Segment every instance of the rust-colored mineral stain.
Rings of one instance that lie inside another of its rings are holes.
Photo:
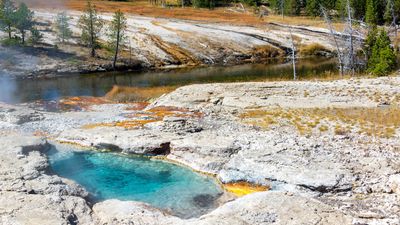
[[[120,121],[108,123],[104,123],[88,124],[83,126],[84,129],[91,129],[99,127],[122,127],[126,129],[131,129],[140,128],[144,126],[146,124],[153,122],[157,122],[157,120],[153,120],[149,119],[151,120],[134,120]]]
[[[50,134],[48,132],[40,130],[37,130],[33,132],[33,135],[39,137],[48,137]]]
[[[173,107],[169,107],[159,106],[161,107],[156,107],[146,110],[138,111],[124,116],[129,119],[123,121],[119,121],[108,123],[103,123],[89,124],[82,127],[85,129],[91,129],[99,127],[122,127],[126,129],[133,129],[140,128],[149,123],[161,121],[167,116],[171,116],[185,118],[198,118],[202,117],[202,114],[198,112],[192,112],[186,109],[179,108]]]
[[[73,97],[67,97],[59,100],[58,107],[61,109],[75,108],[76,109],[83,109],[88,110],[90,106],[97,105],[106,104],[110,104],[113,102],[101,97],[81,96],[77,96]]]
[[[253,184],[245,182],[239,182],[235,183],[228,183],[223,185],[225,189],[229,192],[234,194],[234,195],[239,197],[242,196],[253,193],[258,192],[266,191],[270,190],[270,187],[269,186],[265,186]]]

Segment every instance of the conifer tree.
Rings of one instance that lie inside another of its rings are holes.
[[[287,15],[299,15],[301,11],[301,0],[285,0],[284,9],[284,13]]]
[[[25,43],[26,32],[31,30],[33,27],[33,17],[34,13],[29,9],[25,3],[21,3],[15,13],[15,27],[21,34],[22,44],[26,44]]]
[[[123,13],[119,10],[114,14],[114,15],[109,28],[109,34],[108,32],[109,41],[109,45],[110,47],[114,52],[113,68],[117,67],[116,66],[116,63],[118,59],[118,55],[121,48],[124,44],[126,36],[125,37],[125,33],[127,26],[127,24],[126,19]]]
[[[72,37],[72,32],[69,25],[70,18],[66,13],[65,11],[58,14],[57,13],[55,24],[55,28],[58,39],[63,43]]]
[[[366,1],[368,0],[351,0],[351,5],[353,9],[354,13],[354,17],[359,20],[365,19]]]
[[[37,44],[38,43],[42,40],[43,36],[39,31],[37,28],[33,27],[32,27],[30,31],[31,35],[29,39],[29,42],[33,45]]]
[[[370,56],[367,63],[368,71],[375,75],[379,76],[383,76],[388,75],[388,73],[394,70],[396,66],[396,56],[393,48],[392,48],[390,39],[385,30],[383,29],[375,33],[378,35],[374,38],[369,36],[370,40],[367,40],[372,47],[370,51]]]
[[[81,39],[82,43],[89,47],[91,51],[90,54],[94,58],[96,54],[95,50],[100,46],[99,41],[100,32],[101,32],[103,25],[103,21],[99,15],[98,17],[97,11],[94,5],[93,6],[89,0],[84,14],[80,17],[78,25],[81,29],[82,33],[81,34]]]
[[[313,16],[319,16],[320,14],[320,7],[322,6],[326,8],[323,3],[322,0],[307,0],[306,5],[306,10],[308,15]]]
[[[12,38],[12,34],[14,22],[16,8],[11,0],[0,0],[0,29],[8,34],[8,38],[10,39]]]

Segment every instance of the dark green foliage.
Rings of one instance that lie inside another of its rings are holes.
[[[109,28],[108,36],[109,40],[109,48],[113,50],[114,53],[113,68],[115,68],[117,60],[118,60],[118,56],[120,49],[124,46],[125,38],[126,38],[125,34],[127,27],[127,21],[124,15],[121,11],[117,11],[114,15],[110,25]]]
[[[0,29],[8,34],[8,38],[10,39],[12,38],[12,34],[15,18],[15,13],[16,9],[12,1],[8,0],[0,0]]]
[[[245,5],[252,6],[256,6],[260,3],[259,2],[258,0],[240,0],[241,3]]]
[[[374,45],[375,44],[378,33],[378,30],[376,25],[371,27],[365,40],[364,46],[364,50],[366,54],[368,60],[371,56],[372,52],[372,48]]]
[[[90,1],[88,3],[87,1],[87,6],[84,14],[80,17],[78,25],[81,29],[82,33],[81,34],[81,41],[84,45],[88,46],[91,50],[91,56],[95,58],[95,50],[100,47],[99,40],[100,32],[101,32],[103,25],[103,21],[100,16],[98,16],[96,8],[92,5]]]
[[[270,6],[275,12],[280,13],[281,5],[281,1],[284,1],[282,0],[270,0],[269,3]]]
[[[30,35],[29,42],[33,45],[34,45],[38,43],[42,40],[43,36],[39,31],[39,30],[34,27],[32,27],[30,31],[31,33],[31,37]]]
[[[307,0],[306,9],[307,14],[311,16],[320,16],[321,12],[321,10],[320,6],[323,5],[322,2],[322,0]]]
[[[391,25],[394,20],[393,21],[393,16],[394,14],[396,25],[399,18],[398,18],[400,14],[400,0],[387,0],[384,15],[384,20],[386,24]]]
[[[359,20],[363,19],[365,17],[366,3],[367,0],[351,0],[351,5],[354,13],[353,14],[354,17]]]
[[[313,16],[320,16],[321,14],[321,7],[322,5],[325,9],[330,10],[335,9],[337,0],[307,0],[306,3],[306,11],[308,15]]]
[[[216,1],[214,0],[192,0],[192,5],[197,8],[206,8],[213,9],[215,7],[216,3]]]
[[[285,0],[284,11],[285,15],[299,15],[301,11],[301,5],[302,1],[300,0]]]
[[[372,24],[377,24],[378,20],[378,12],[376,2],[376,0],[367,0],[366,5],[366,11],[365,18],[367,23]]]
[[[366,4],[365,21],[370,24],[382,24],[385,10],[385,0],[366,0]]]
[[[70,17],[65,13],[67,12],[62,12],[58,14],[57,15],[55,23],[55,29],[58,39],[63,43],[72,37],[72,32],[69,26]]]
[[[22,42],[22,44],[26,44],[25,43],[26,32],[32,29],[33,27],[33,12],[27,7],[25,3],[21,3],[18,9],[15,13],[15,19],[14,24],[15,22],[15,28],[20,31]]]
[[[284,15],[292,16],[301,14],[300,13],[302,8],[302,1],[300,0],[271,0],[270,3],[271,8],[277,13],[280,14],[282,13],[282,7]],[[283,3],[283,7],[282,5]]]
[[[390,39],[385,30],[377,30],[375,27],[368,35],[366,42],[366,50],[368,57],[367,68],[369,72],[375,75],[379,76],[383,76],[387,75],[396,68],[396,56],[394,51],[391,45]]]

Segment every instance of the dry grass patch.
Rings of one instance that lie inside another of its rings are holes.
[[[282,18],[282,16],[280,15],[274,15],[272,14],[265,17],[265,21],[268,22],[272,22],[282,24],[294,25],[301,26],[311,26],[315,27],[326,28],[326,22],[322,19],[317,17],[297,16],[286,16]],[[332,25],[335,29],[339,30],[343,30],[345,24],[341,23],[333,22]]]
[[[301,56],[316,56],[325,55],[323,54],[327,52],[331,52],[330,50],[320,44],[316,43],[312,43],[314,44],[307,45],[303,45],[299,47],[299,52]]]
[[[177,88],[174,86],[148,87],[129,87],[114,85],[113,87],[105,96],[106,99],[118,102],[125,102],[146,101],[159,97],[164,94],[175,90]]]
[[[253,55],[253,57],[255,57],[259,59],[265,59],[274,58],[282,56],[286,55],[285,54],[282,50],[275,47],[271,45],[262,45],[254,48],[252,53]]]
[[[303,109],[289,109],[275,108],[268,110],[254,110],[248,111],[240,115],[243,122],[257,126],[265,129],[269,129],[274,126],[291,126],[296,128],[301,135],[312,134],[318,132],[329,132],[329,126],[333,128],[334,134],[339,135],[344,135],[353,132],[370,136],[385,138],[393,137],[396,133],[396,129],[400,128],[400,108],[396,107],[384,107],[380,108],[325,108]]]
[[[259,19],[259,15],[254,13],[254,11],[251,7],[246,7],[246,12],[237,12],[233,10],[233,7],[218,7],[212,10],[206,9],[199,9],[191,7],[182,8],[179,6],[170,8],[170,7],[163,8],[160,6],[151,5],[148,0],[131,0],[123,2],[119,1],[108,1],[94,0],[93,2],[99,11],[104,12],[113,12],[120,10],[125,13],[129,13],[146,16],[166,18],[171,18],[193,20],[208,22],[218,22],[242,25],[247,25],[264,27],[267,22],[271,22],[294,25],[305,26],[326,27],[325,22],[319,18],[298,16],[294,17],[289,17],[287,16],[283,18],[279,15],[275,15],[271,14]],[[50,1],[42,0],[32,0],[26,1],[29,6],[35,8],[57,9],[64,8],[81,11],[85,9],[87,2],[80,0],[54,0]],[[344,27],[342,23],[333,23],[334,27],[340,30]]]

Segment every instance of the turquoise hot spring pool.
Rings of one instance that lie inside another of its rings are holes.
[[[109,199],[130,200],[148,203],[157,208],[168,211],[172,214],[184,218],[188,218],[201,215],[216,207],[216,201],[222,193],[222,189],[213,178],[197,173],[187,168],[171,163],[159,160],[154,160],[147,157],[135,156],[128,156],[116,153],[88,151],[60,150],[53,148],[48,154],[51,168],[54,173],[62,177],[73,180],[83,186],[90,194],[91,201],[97,202]]]

